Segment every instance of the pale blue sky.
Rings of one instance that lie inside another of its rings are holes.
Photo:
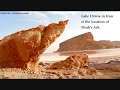
[[[79,35],[86,32],[92,32],[94,36],[95,40],[120,40],[120,12],[116,11],[112,12],[100,11],[0,11],[0,39],[1,39],[5,36],[16,32],[19,31],[24,30],[35,27],[39,25],[48,25],[49,23],[53,23],[57,22],[61,20],[64,20],[69,19],[69,22],[64,32],[45,52],[51,52],[56,51],[59,47],[59,43],[64,41],[77,35]],[[108,24],[81,24],[81,20],[108,20],[111,22]],[[84,14],[89,15],[113,15],[113,18],[81,18],[81,15],[86,15]],[[100,27],[100,29],[81,29],[81,27],[82,25],[87,26],[91,25],[95,26],[99,25]],[[15,14],[13,13],[17,13],[17,14]],[[20,14],[18,14],[18,13],[22,13]],[[8,13],[10,14],[7,14]],[[24,14],[25,13],[27,14]]]

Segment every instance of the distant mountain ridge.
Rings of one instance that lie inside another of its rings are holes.
[[[61,43],[60,42],[59,48],[56,52],[70,51],[74,51],[87,50],[103,49],[116,48],[120,48],[120,41],[116,41],[104,40],[96,41],[95,42],[94,37],[91,32],[87,32],[87,33],[82,34],[74,37],[65,41]]]

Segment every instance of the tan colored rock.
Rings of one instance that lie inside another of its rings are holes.
[[[69,51],[73,52],[74,51],[89,50],[103,49],[116,48],[120,48],[120,41],[114,41],[106,40],[102,40],[98,41],[94,40],[94,36],[91,32],[87,32],[85,33],[84,33],[80,35],[73,37],[59,44],[59,49],[55,52],[62,52]]]
[[[57,52],[70,51],[74,51],[87,50],[90,48],[91,50],[91,46],[94,42],[94,38],[91,32],[89,32],[73,37],[72,38],[65,41],[61,43],[60,42],[59,49],[58,48]]]
[[[110,60],[112,61],[110,61],[106,63],[102,63],[94,65],[94,69],[95,68],[99,70],[108,70],[118,72],[120,72],[120,61]]]
[[[89,67],[87,71],[87,74],[92,75],[97,73],[97,70],[93,67]]]
[[[60,21],[59,23],[54,23],[50,24],[47,26],[43,26],[41,25],[35,28],[32,28],[28,30],[23,30],[13,34],[7,36],[3,38],[0,42],[0,67],[15,67],[19,68],[30,69],[35,70],[36,67],[40,58],[40,56],[56,39],[57,38],[62,34],[68,22],[68,20],[64,21]]]
[[[88,55],[84,53],[81,55],[73,55],[67,58],[66,59],[66,60],[58,62],[52,64],[50,68],[53,69],[78,69],[83,67],[87,67],[89,63]]]

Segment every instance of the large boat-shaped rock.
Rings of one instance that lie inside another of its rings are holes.
[[[28,30],[23,30],[18,32],[5,37],[1,40],[0,41],[0,67],[14,67],[26,69],[35,69],[35,68],[37,65],[41,55],[55,40],[57,38],[62,34],[68,22],[68,20],[64,21],[60,21],[59,23],[54,23],[50,24],[47,26],[43,26],[41,25],[35,28],[32,28]]]

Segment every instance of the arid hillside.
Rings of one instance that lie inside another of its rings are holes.
[[[69,51],[73,51],[88,50],[103,49],[114,48],[120,48],[120,41],[114,41],[104,40],[96,41],[95,42],[94,37],[91,32],[87,32],[87,33],[82,34],[74,37],[65,41],[61,43],[60,42],[59,49],[58,48],[57,52]]]

